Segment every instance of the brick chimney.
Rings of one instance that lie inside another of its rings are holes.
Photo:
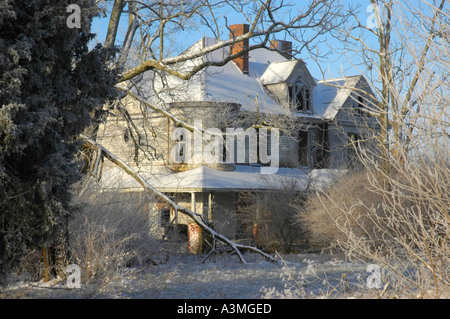
[[[280,40],[271,40],[270,43],[270,48],[278,50],[285,58],[290,59],[292,58],[292,42],[288,41]]]
[[[249,24],[236,24],[234,25],[230,25],[230,39],[235,38],[249,32]],[[248,74],[249,68],[249,58],[248,51],[239,57],[233,60],[233,61],[239,68],[244,74]],[[230,46],[230,54],[236,54],[240,52],[244,49],[248,48],[249,44],[249,40],[247,39],[236,43]]]

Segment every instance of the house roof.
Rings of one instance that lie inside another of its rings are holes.
[[[273,174],[261,174],[261,167],[241,165],[237,165],[234,171],[223,171],[204,166],[181,172],[173,172],[163,167],[154,167],[149,170],[140,172],[141,176],[145,178],[151,185],[155,185],[157,189],[163,192],[205,192],[209,191],[224,192],[235,191],[258,190],[282,189],[288,185],[294,185],[297,191],[317,190],[325,188],[333,179],[338,172],[337,170],[322,169],[317,170],[290,168],[279,168],[277,172]],[[102,189],[107,190],[123,189],[130,190],[142,190],[141,186],[135,179],[128,175],[122,170],[116,167],[104,171],[101,181]]]
[[[297,64],[298,60],[286,60],[288,61],[275,62],[271,63],[261,77],[260,81],[263,85],[276,84],[284,82],[288,79],[294,70]]]
[[[358,76],[353,76],[337,79],[322,80],[318,81],[313,93],[314,112],[323,119],[328,120],[333,120],[341,108],[352,92],[352,88],[356,87],[356,86],[362,77],[361,75]]]
[[[315,81],[309,72],[305,64],[302,60],[285,60],[287,61],[273,62],[269,65],[264,73],[261,77],[259,81],[264,85],[268,85],[281,83],[286,82],[291,82],[296,80],[298,76],[298,71],[300,71],[304,78],[313,85],[315,85]]]
[[[199,98],[207,101],[237,103],[242,105],[242,109],[246,111],[256,111],[256,98],[260,112],[275,113],[285,113],[285,111],[269,94],[258,80],[273,61],[282,61],[286,59],[277,52],[264,49],[257,49],[249,52],[249,74],[243,74],[239,68],[232,62],[220,67],[213,66],[207,67],[202,74],[203,86],[203,96]],[[219,61],[228,55],[228,48],[223,48],[220,52],[216,52],[207,56],[207,59],[211,61]],[[216,40],[207,38],[206,45],[211,45]]]
[[[243,111],[256,111],[258,106],[260,112],[283,114],[287,113],[283,106],[279,104],[263,85],[280,83],[292,77],[294,70],[303,68],[307,73],[306,78],[316,84],[313,91],[313,113],[300,115],[306,117],[327,120],[333,119],[351,93],[351,88],[357,84],[361,76],[316,81],[309,73],[302,60],[288,60],[278,52],[264,48],[259,48],[249,52],[249,73],[245,74],[231,61],[223,66],[209,66],[195,75],[188,81],[184,81],[172,76],[168,76],[163,80],[151,81],[158,78],[158,74],[148,71],[140,85],[140,93],[155,103],[189,102],[204,101],[232,103],[240,104]],[[229,55],[229,48],[225,47],[193,60],[185,62],[176,66],[177,70],[181,72],[201,63],[204,59],[214,62],[220,61]],[[195,43],[185,52],[203,49],[216,43],[216,39],[205,37]],[[336,86],[346,86],[340,89]],[[154,94],[154,88],[158,93]]]

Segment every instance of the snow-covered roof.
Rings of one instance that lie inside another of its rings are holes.
[[[202,81],[203,93],[202,100],[206,101],[236,103],[242,105],[243,110],[248,111],[256,111],[256,98],[260,112],[275,113],[285,113],[285,110],[268,93],[263,86],[258,80],[266,70],[270,63],[287,60],[280,53],[262,48],[249,51],[249,74],[244,74],[232,61],[220,67],[214,66],[207,67],[202,73]],[[206,59],[209,61],[217,62],[222,60],[229,55],[229,50],[227,47],[216,51],[207,55]],[[217,40],[210,38],[206,38],[202,41],[206,47],[215,44]]]
[[[140,93],[155,103],[191,102],[204,101],[241,104],[243,111],[256,111],[256,99],[260,112],[286,114],[286,110],[269,92],[264,86],[283,82],[293,75],[293,70],[303,70],[307,79],[316,84],[313,91],[313,113],[303,115],[307,117],[328,120],[333,119],[351,93],[351,88],[357,84],[359,77],[353,77],[316,81],[309,73],[303,61],[287,59],[278,52],[264,48],[259,48],[249,52],[249,71],[246,75],[231,61],[222,66],[209,66],[192,77],[188,82],[172,76],[167,76],[162,80],[158,80],[157,73],[143,75],[145,80],[141,82]],[[219,62],[229,55],[229,47],[224,47],[199,58],[184,62],[176,66],[177,70],[182,73],[205,61]],[[205,37],[192,45],[186,52],[200,50],[217,43],[216,39]],[[340,88],[336,86],[344,86],[347,88]],[[153,90],[158,91],[156,95]]]
[[[312,85],[315,85],[315,79],[311,75],[308,70],[305,63],[301,60],[285,60],[287,61],[272,62],[261,77],[260,82],[264,85],[276,84],[286,82],[295,82],[300,76],[305,80]]]
[[[289,61],[274,62],[270,64],[262,76],[261,75],[260,81],[263,85],[276,84],[281,83],[286,81],[294,70],[297,64],[298,60],[287,60]]]
[[[279,168],[277,172],[273,174],[261,174],[261,167],[241,165],[236,165],[235,170],[231,171],[224,171],[204,166],[181,172],[172,172],[163,167],[154,167],[149,171],[139,171],[140,175],[146,179],[151,185],[155,185],[157,189],[163,192],[198,192],[211,191],[222,192],[252,190],[282,189],[283,185],[294,183],[298,191],[302,191],[323,189],[331,182],[337,171],[325,169],[316,170],[292,168]],[[104,171],[101,181],[103,189],[108,190],[120,189],[137,190],[142,189],[141,185],[133,178],[125,173],[122,169],[115,167]]]
[[[260,111],[270,113],[285,113],[285,111],[278,102],[271,97],[258,80],[260,78],[272,61],[278,61],[286,59],[282,55],[277,52],[271,51],[264,49],[257,49],[249,52],[249,74],[243,74],[239,68],[232,62],[220,67],[212,66],[207,68],[203,73],[203,100],[209,101],[234,103],[241,104],[244,111],[256,111],[256,105],[255,98],[257,100]],[[226,55],[228,50],[223,49]]]
[[[352,88],[354,88],[361,78],[361,76],[352,76],[343,78],[318,81],[313,93],[313,103],[314,113],[321,118],[327,120],[333,120],[341,108],[352,92]]]

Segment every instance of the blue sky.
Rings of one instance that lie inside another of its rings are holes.
[[[352,75],[361,73],[360,71],[352,68],[346,58],[341,57],[333,51],[327,60],[321,63],[321,67],[326,73],[325,77],[329,78],[330,76],[338,77],[342,75]],[[92,32],[97,34],[96,42],[104,42],[108,23],[109,22],[108,17],[95,19],[92,25]],[[362,22],[369,21],[371,13],[366,10],[370,4],[370,0],[342,0],[343,4],[361,5],[359,17]],[[197,31],[183,33],[182,47],[186,48],[195,42],[203,36],[213,36],[206,31],[203,35]],[[320,70],[315,62],[306,56],[301,56],[306,62],[313,76],[321,79],[321,74]],[[242,23],[241,18],[232,12],[227,13],[228,24]],[[339,44],[331,36],[326,38],[326,43],[323,47],[339,47]],[[119,38],[125,34],[126,28],[127,17],[125,14],[121,21],[122,25],[119,29]]]

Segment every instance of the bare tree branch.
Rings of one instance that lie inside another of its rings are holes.
[[[259,254],[273,262],[279,262],[276,258],[268,254],[267,254],[255,247],[236,243],[219,233],[207,225],[207,224],[199,215],[188,209],[177,204],[166,195],[147,182],[145,178],[144,178],[130,166],[118,157],[113,154],[98,143],[84,135],[79,136],[87,141],[92,148],[99,150],[100,153],[122,169],[129,175],[135,179],[144,189],[144,190],[152,193],[172,207],[176,211],[185,214],[191,218],[204,230],[210,233],[213,239],[221,241],[230,247],[238,256],[242,263],[247,263],[240,250],[249,250]]]

